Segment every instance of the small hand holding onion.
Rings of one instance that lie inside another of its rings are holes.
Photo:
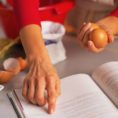
[[[102,51],[109,42],[112,42],[111,36],[112,37],[109,32],[107,28],[102,26],[96,25],[98,24],[90,23],[84,23],[81,27],[79,31],[78,40],[80,45],[85,48],[91,51],[91,52],[95,52],[96,53]]]
[[[92,24],[91,26],[93,29],[93,31],[89,34],[89,38],[92,42],[93,40],[94,45],[98,48],[104,48],[108,43],[108,38],[107,33],[96,24]]]

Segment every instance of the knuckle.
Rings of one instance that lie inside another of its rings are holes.
[[[33,82],[33,78],[29,78],[31,79],[28,79],[28,83],[31,84]]]
[[[54,72],[57,74],[57,71],[55,67],[53,67]]]
[[[43,101],[43,97],[39,96],[36,97],[37,102],[42,102]]]
[[[53,78],[54,76],[54,74],[50,74],[49,73],[48,78]]]
[[[54,74],[48,74],[47,79],[48,81],[53,80],[55,79],[53,78],[57,78],[56,74],[52,73]]]
[[[33,101],[34,98],[32,96],[28,95],[28,99],[31,101]]]
[[[49,82],[51,82],[53,78],[53,76],[52,75],[48,75],[47,80]]]
[[[49,88],[53,86],[55,84],[53,80],[51,79],[50,79],[47,84],[49,85]]]
[[[28,80],[26,77],[23,82],[23,84],[26,84]]]
[[[49,97],[55,97],[55,92],[51,91],[49,93]]]
[[[36,81],[39,82],[43,80],[43,76],[36,76]]]
[[[39,82],[40,81],[39,77],[36,77],[36,82]]]

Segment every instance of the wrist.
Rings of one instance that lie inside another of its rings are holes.
[[[48,54],[35,54],[37,53],[33,54],[31,53],[27,55],[27,59],[29,63],[34,62],[32,61],[37,62],[41,62],[39,63],[44,62],[51,63],[51,62],[50,58]]]
[[[44,50],[45,46],[44,42],[42,38],[41,29],[38,25],[32,24],[30,25],[28,25],[21,29],[20,34],[21,41],[24,48],[26,54],[30,53],[29,52],[33,54],[34,53],[36,53],[40,51]]]
[[[21,41],[23,45],[27,58],[29,62],[29,63],[33,61],[37,61],[35,62],[39,61],[40,62],[45,61],[50,62],[50,57],[49,59],[48,53],[43,40],[42,37],[41,32],[41,28],[37,25],[31,24],[33,25],[28,25],[26,26],[20,31]]]
[[[118,22],[118,18],[114,16],[109,16],[107,17],[102,19],[97,22],[96,23],[102,27],[102,26],[110,31],[113,35],[118,34],[118,27],[117,26]]]

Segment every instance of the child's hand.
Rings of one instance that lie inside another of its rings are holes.
[[[92,42],[89,38],[89,34],[92,32],[93,28],[91,27],[91,23],[86,23],[82,24],[82,25],[79,30],[78,35],[78,41],[81,46],[91,51],[92,52],[97,53],[103,50],[105,48],[98,48],[94,45],[93,40]],[[113,42],[113,38],[114,39],[112,34],[110,30],[109,28],[108,30],[108,26],[107,28],[104,24],[104,26],[98,23],[98,24],[100,27],[101,28],[105,30],[108,36],[108,43],[109,43]]]

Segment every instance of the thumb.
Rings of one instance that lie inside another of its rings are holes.
[[[114,41],[114,37],[113,34],[112,34],[109,32],[107,32],[108,39],[108,43],[112,43]]]
[[[93,42],[92,41],[88,41],[88,47],[90,51],[96,53],[100,52],[105,48],[96,48]]]

